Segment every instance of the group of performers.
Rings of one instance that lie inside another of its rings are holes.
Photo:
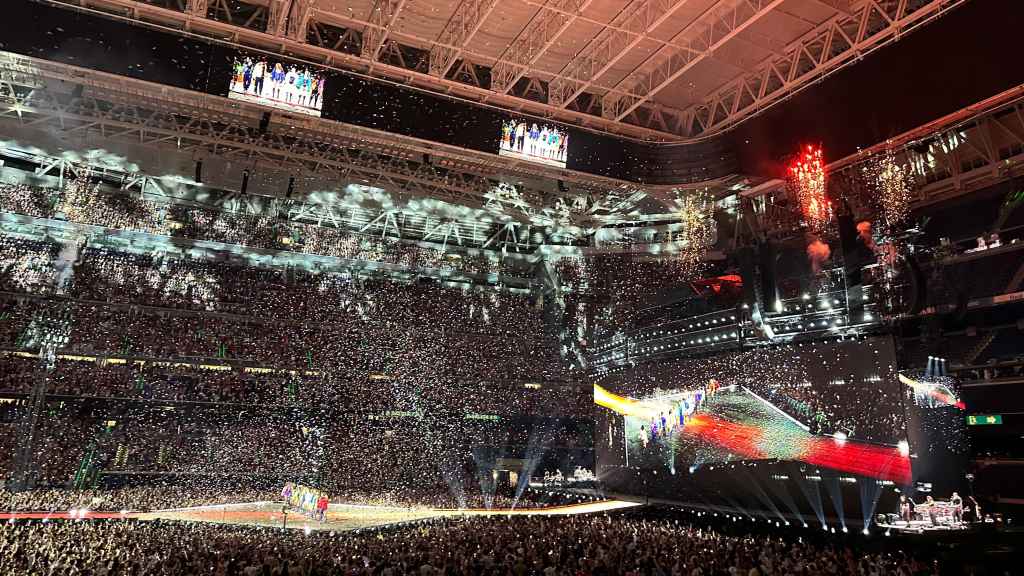
[[[313,488],[288,482],[283,488],[281,494],[284,504],[281,512],[285,513],[289,509],[297,509],[313,520],[325,521],[330,498],[325,493]]]
[[[976,522],[983,520],[981,508],[977,501],[971,496],[967,497],[966,506],[963,499],[957,492],[953,492],[948,501],[937,501],[929,494],[922,503],[916,503],[905,495],[900,495],[899,508],[899,514],[900,520],[909,525],[913,520],[927,520],[929,524],[936,526],[940,524],[940,518],[945,524],[962,525],[966,520]]]
[[[669,438],[675,432],[684,428],[708,398],[713,397],[722,386],[716,379],[710,379],[708,384],[704,388],[686,392],[676,396],[659,406],[663,410],[650,418],[646,424],[641,425],[638,437],[644,449],[648,447],[649,442],[655,442],[661,438]]]
[[[230,92],[258,98],[263,98],[281,103],[320,110],[320,99],[324,89],[325,81],[322,75],[313,70],[261,59],[245,58],[234,61]]]
[[[500,145],[501,150],[510,151],[531,156],[565,162],[568,138],[568,133],[558,129],[534,123],[532,125],[522,121],[510,120],[502,124],[502,137]]]

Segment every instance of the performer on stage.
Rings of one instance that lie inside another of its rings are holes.
[[[914,507],[913,502],[904,495],[901,494],[899,504],[899,513],[901,518],[905,523],[909,524],[912,518],[913,510]]]
[[[953,509],[953,520],[955,524],[961,524],[963,521],[963,501],[957,492],[953,492],[950,499],[950,503]]]
[[[321,494],[317,502],[317,515],[318,519],[321,523],[325,521],[327,509],[329,504],[329,500],[325,494]]]
[[[926,508],[930,523],[934,526],[937,525],[937,507],[935,502],[931,495],[928,495],[924,504],[923,504]]]

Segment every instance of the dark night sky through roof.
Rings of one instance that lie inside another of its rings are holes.
[[[857,147],[867,147],[1024,83],[1024,64],[1020,63],[1021,35],[1024,30],[1024,3],[1020,0],[973,0],[889,46],[875,52],[733,130],[730,135],[744,173],[778,175],[782,173],[782,157],[795,150],[801,143],[818,142],[823,144],[827,161],[838,159],[856,151]]]

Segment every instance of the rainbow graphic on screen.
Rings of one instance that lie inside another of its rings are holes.
[[[711,380],[702,388],[658,394],[648,398],[634,399],[618,395],[594,384],[594,403],[623,416],[627,458],[633,462],[657,460],[668,466],[673,475],[680,466],[692,468],[706,463],[745,460],[799,461],[814,466],[906,485],[911,483],[911,461],[907,444],[901,441],[897,446],[860,441],[842,434],[826,435],[812,433],[810,427],[752,390],[738,385],[723,386],[717,380]]]

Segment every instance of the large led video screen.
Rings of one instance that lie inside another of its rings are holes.
[[[896,373],[894,347],[890,338],[871,338],[864,340],[763,347],[711,357],[642,364],[605,377],[595,385],[595,403],[603,408],[599,423],[605,440],[598,453],[598,461],[660,472],[664,476],[691,474],[719,463],[750,461],[797,462],[813,470],[826,470],[836,474],[872,478],[904,486],[912,484],[911,462],[903,390]]]
[[[326,82],[323,72],[315,68],[286,61],[256,56],[242,56],[234,57],[231,74],[228,96],[232,99],[236,99],[280,109],[319,117],[321,113]]]
[[[569,142],[569,133],[563,128],[534,120],[510,119],[502,122],[500,138],[499,155],[527,160],[564,168],[566,164]]]

